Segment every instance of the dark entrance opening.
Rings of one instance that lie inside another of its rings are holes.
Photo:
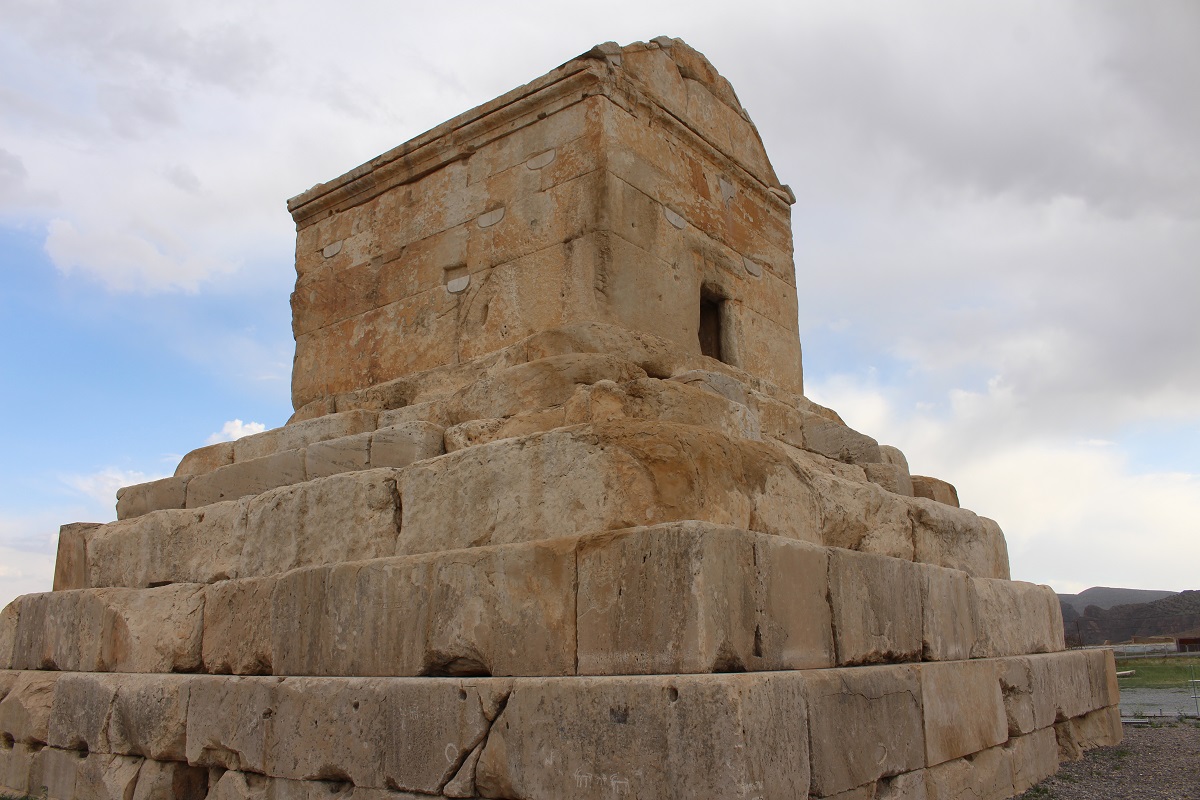
[[[722,323],[724,298],[705,286],[701,291],[698,338],[702,354],[725,362],[722,350]]]

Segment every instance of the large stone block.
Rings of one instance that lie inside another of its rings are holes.
[[[202,655],[205,672],[248,675],[272,674],[271,623],[272,596],[276,583],[275,577],[263,577],[219,582],[205,587],[205,610],[203,626]]]
[[[516,680],[501,714],[492,725],[478,763],[475,780],[479,794],[486,797],[559,798],[606,798],[616,796],[678,797],[799,797],[807,793],[809,770],[803,678],[797,673],[775,673],[767,675],[734,675]]]
[[[127,519],[162,509],[181,509],[185,507],[186,497],[186,487],[191,477],[168,477],[145,483],[124,487],[117,492],[116,513],[119,520]]]
[[[238,461],[205,474],[194,476],[187,485],[187,508],[196,508],[219,502],[259,495],[271,489],[302,482],[306,479],[304,449],[283,451],[248,460]]]
[[[131,800],[204,800],[208,797],[209,779],[208,770],[173,761],[167,762],[145,759],[137,773],[137,782]],[[128,796],[123,794],[118,796],[122,798]]]
[[[968,659],[976,639],[975,618],[972,606],[971,579],[966,573],[933,565],[916,564],[920,574],[923,621],[923,661],[949,661]]]
[[[17,673],[11,687],[0,702],[0,732],[5,740],[37,745],[48,743],[49,727],[54,697],[54,689],[58,673],[29,671]]]
[[[149,589],[84,589],[21,597],[21,611],[14,654],[15,669],[55,669],[71,671],[126,672],[191,672],[201,665],[201,637],[204,597],[201,585],[179,584]]]
[[[804,447],[832,459],[849,463],[882,463],[882,458],[878,444],[875,440],[848,427],[815,415],[805,415],[804,420]]]
[[[398,553],[415,553],[595,532],[683,519],[696,519],[809,541],[819,539],[819,519],[813,492],[793,464],[773,447],[687,426],[619,420],[469,448],[410,467],[403,474],[403,516]]]
[[[704,387],[708,385],[695,380],[682,382],[677,379],[665,380],[646,378],[619,384],[602,380],[593,385],[580,387],[566,404],[564,424],[600,422],[613,419],[632,418],[706,427],[727,435],[753,439],[761,439],[757,415],[743,402],[737,402]],[[725,376],[717,376],[731,383],[737,382]]]
[[[279,578],[273,599],[271,647],[275,674],[310,675],[570,675],[575,669],[575,625],[576,561],[574,540],[556,540],[511,546],[482,548],[418,557],[383,559],[292,572]]]
[[[486,735],[509,687],[506,681],[421,680],[357,678],[195,678],[191,686],[187,734],[188,763],[259,773],[294,780],[352,781],[356,787],[387,788],[435,795]]]
[[[1054,728],[1058,746],[1058,754],[1061,760],[1079,760],[1086,750],[1102,746],[1110,746],[1120,743],[1123,734],[1119,706],[1114,705],[1092,711],[1076,717],[1056,722]]]
[[[0,746],[0,788],[8,791],[18,796],[25,795],[30,790],[29,775],[34,756],[42,746],[20,742],[16,742],[11,746]],[[40,787],[36,787],[33,791],[40,791]]]
[[[925,751],[920,677],[916,666],[889,665],[811,671],[804,673],[808,702],[809,737],[812,749],[812,795],[826,797],[870,783],[880,778],[920,769],[925,765]]]
[[[107,730],[111,751],[115,753],[141,756],[160,761],[184,761],[186,757],[186,727],[192,678],[180,675],[119,675]]]
[[[380,428],[371,436],[370,463],[372,468],[392,467],[396,468],[405,467],[412,463],[441,455],[444,451],[444,427],[426,420],[414,420]]]
[[[53,591],[88,588],[87,543],[91,533],[102,526],[97,523],[70,523],[60,527],[54,573]]]
[[[1058,599],[1050,587],[1015,581],[980,578],[971,578],[971,605],[976,638],[971,650],[971,658],[988,658],[1035,653],[1056,652],[1064,649],[1060,607]]]
[[[97,753],[75,754],[81,758],[75,770],[74,798],[96,798],[100,800],[140,800],[144,798],[166,799],[172,795],[150,792],[149,788],[153,781],[146,780],[146,791],[139,788],[143,781],[143,769],[146,765],[141,757]],[[174,796],[182,800],[200,800],[194,793],[190,795],[182,793]]]
[[[208,473],[222,466],[232,464],[234,459],[234,442],[220,442],[191,451],[182,458],[174,473],[176,477],[185,477]]]
[[[389,556],[395,553],[400,524],[399,472],[390,468],[335,475],[269,491],[249,501],[243,523],[235,533],[243,544],[237,575],[244,577],[270,575],[302,567]]]
[[[98,527],[86,533],[86,587],[147,587],[170,583],[207,583],[237,575],[243,542],[237,533],[246,509],[245,500],[210,504],[200,509],[164,510]]]
[[[904,498],[910,509],[914,547],[914,560],[961,570],[975,577],[1005,579],[1010,578],[1007,548],[1002,532],[993,521],[979,517],[967,510],[955,508],[926,498]]]
[[[675,523],[590,537],[580,543],[578,558],[578,669],[581,674],[666,674],[814,668],[833,665],[826,550],[812,545],[698,523]]]
[[[951,760],[926,770],[928,800],[1005,800],[1014,794],[1013,765],[1009,752],[1003,747],[993,747],[968,757]]]
[[[109,723],[119,683],[119,676],[93,673],[63,673],[55,683],[47,743],[51,746],[67,750],[108,753],[112,752],[109,734]]]
[[[845,665],[920,660],[923,640],[921,574],[912,563],[892,558],[834,548],[830,550],[829,588],[838,664]]]
[[[997,664],[985,660],[932,663],[922,664],[920,668],[924,721],[924,734],[927,766],[932,766],[1004,743],[1008,738],[1008,727],[1000,684],[997,678]]]
[[[300,450],[312,444],[375,430],[377,422],[377,413],[369,410],[356,410],[325,415],[316,419],[294,423],[238,439],[233,443],[235,463],[250,461],[275,455],[286,451]]]
[[[858,467],[844,468],[835,462],[826,461],[822,457],[792,450],[793,459],[810,480],[821,511],[821,541],[826,545],[882,555],[910,561],[914,560],[913,528],[904,499],[874,484],[867,482]]]
[[[1054,728],[1043,728],[1029,734],[1011,738],[1005,745],[1011,761],[1011,769],[1014,795],[1022,793],[1056,772],[1059,765],[1058,748]]]
[[[367,432],[312,444],[305,448],[305,473],[308,480],[342,473],[369,469],[371,465],[371,444],[373,433]]]
[[[947,505],[955,507],[960,506],[956,488],[947,482],[934,477],[914,475],[910,478],[914,496],[925,498]]]
[[[19,612],[19,605],[15,599],[0,611],[0,670],[11,669],[17,633]],[[0,690],[0,697],[2,697],[2,690]]]

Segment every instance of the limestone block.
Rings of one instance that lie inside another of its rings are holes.
[[[11,669],[12,665],[18,625],[19,609],[19,604],[15,600],[0,610],[0,670]],[[0,688],[0,698],[4,691]]]
[[[604,380],[590,386],[581,386],[566,404],[564,425],[624,418],[633,418],[706,427],[728,435],[758,440],[762,438],[757,415],[747,405],[727,399],[724,395],[701,388],[705,384],[695,381],[685,382],[647,378],[619,384]],[[696,372],[685,373],[694,376]]]
[[[1012,766],[1008,751],[1003,747],[993,747],[975,754],[970,757],[952,760],[926,770],[927,784],[927,795],[930,800],[1004,800],[1012,796],[1014,784]]]
[[[276,703],[274,691],[281,678],[209,676],[195,676],[188,680],[187,688],[189,696],[185,738],[187,763],[195,766],[264,773],[270,741],[269,736]],[[298,736],[300,731],[288,731],[288,736]],[[330,736],[334,732],[326,725],[324,729]]]
[[[1009,579],[1009,570],[1007,548],[1002,532],[994,522],[977,516],[971,512],[924,498],[903,498],[909,507],[914,545],[914,560],[962,570],[976,577]]]
[[[53,583],[53,590],[88,588],[87,551],[87,542],[91,532],[103,526],[97,523],[69,523],[60,527]]]
[[[880,452],[882,459],[882,463],[899,467],[907,474],[910,470],[907,458],[901,450],[891,445],[880,445]]]
[[[416,402],[388,410],[380,410],[378,417],[378,429],[382,430],[411,423],[425,422],[443,429],[452,423],[444,399],[439,399]],[[449,391],[459,387],[455,384]],[[412,382],[416,381],[415,377]]]
[[[887,665],[810,671],[804,674],[808,700],[809,733],[812,750],[812,794],[820,798],[867,784],[880,778],[923,768],[925,760],[920,679],[916,666]]]
[[[182,458],[174,473],[176,477],[184,477],[208,473],[220,467],[232,464],[234,459],[234,442],[220,442],[191,451]]]
[[[821,541],[826,545],[882,555],[912,561],[914,549],[912,524],[903,498],[870,483],[845,477],[847,471],[829,462],[821,463],[822,458],[793,450],[792,457],[811,482],[821,511]]]
[[[407,466],[411,463],[440,455],[445,451],[443,443],[444,427],[424,420],[415,420],[382,427],[374,433],[371,440],[370,461],[371,468],[393,467],[398,468]]]
[[[964,572],[926,564],[915,564],[921,577],[923,648],[922,659],[926,661],[950,661],[970,658],[972,648],[976,640],[975,619],[972,609],[972,579]]]
[[[193,584],[176,584],[152,589],[96,589],[74,590],[22,597],[13,667],[21,669],[57,669],[70,671],[125,672],[188,672],[199,668],[201,661],[201,638],[204,594],[201,587]]]
[[[16,741],[11,747],[4,745],[0,747],[0,788],[20,796],[25,794],[31,790],[40,792],[40,787],[30,787],[29,777],[34,757],[41,748],[41,744],[30,744]]]
[[[456,393],[448,402],[453,419],[460,422],[476,419],[509,417],[521,412],[565,403],[580,385],[593,384],[601,380],[621,382],[645,376],[644,372],[630,361],[616,356],[588,353],[553,356],[512,366],[468,386]]]
[[[153,771],[153,767],[147,768],[147,763],[141,757],[96,753],[88,753],[79,763],[75,772],[75,798],[100,798],[104,800],[119,800],[147,798],[166,800],[173,798],[200,800],[205,795],[185,792],[175,795],[151,791],[155,781],[145,776]],[[176,769],[187,770],[187,765],[173,765]]]
[[[305,474],[309,480],[341,473],[369,469],[373,433],[368,432],[350,436],[342,437],[312,444],[305,448]]]
[[[911,479],[906,469],[898,465],[887,463],[866,463],[862,465],[869,480],[890,492],[909,497],[914,496]]]
[[[1119,704],[1120,697],[1119,686],[1116,674],[1116,667],[1114,651],[1108,648],[1103,649],[1085,651],[1088,667],[1092,696],[1096,708],[1105,707]]]
[[[30,789],[50,800],[73,800],[76,796],[76,783],[77,773],[88,754],[81,751],[64,750],[51,747],[46,747],[34,754],[31,760],[28,781]]]
[[[202,647],[204,671],[209,673],[249,675],[272,674],[271,621],[272,594],[276,583],[275,577],[263,577],[219,582],[205,587],[205,608]]]
[[[829,589],[838,665],[846,665],[920,660],[923,640],[921,575],[912,563],[897,559],[835,548],[830,550]]]
[[[142,762],[137,775],[137,782],[131,800],[204,800],[208,797],[209,775],[208,770],[173,761],[166,762],[147,759]],[[123,794],[114,796],[127,797]]]
[[[471,420],[454,425],[445,430],[443,436],[443,444],[445,452],[453,452],[504,438],[509,438],[500,433],[506,424],[506,419],[491,418]]]
[[[922,664],[920,668],[924,721],[926,765],[932,766],[1004,743],[1008,738],[1007,718],[995,663],[990,661],[958,661]]]
[[[159,511],[102,526],[87,532],[86,586],[95,587],[146,587],[179,582],[208,583],[238,574],[242,543],[236,532],[245,513],[245,501],[228,501],[195,509]]]
[[[960,507],[957,491],[954,486],[945,481],[933,477],[913,475],[911,480],[914,496],[925,498],[947,505],[955,507]]]
[[[1057,597],[1051,588],[1023,582],[980,578],[971,578],[971,605],[976,638],[971,650],[971,658],[986,658],[1059,651],[1063,649],[1061,619]]]
[[[289,425],[240,438],[233,443],[235,463],[255,460],[275,455],[286,451],[299,450],[315,443],[375,430],[377,422],[377,413],[369,410],[356,410],[325,415],[315,419]]]
[[[400,520],[398,483],[400,472],[390,469],[373,470],[335,475],[269,491],[249,501],[245,517],[235,534],[244,544],[240,557],[238,575],[247,577],[270,575],[301,567],[394,555]]]
[[[59,676],[55,673],[29,671],[18,673],[12,687],[0,702],[0,733],[6,741],[10,740],[30,744],[46,744],[49,737],[49,726],[56,680]]]
[[[274,594],[272,616],[272,645],[275,674],[308,675],[570,675],[575,670],[575,541],[558,540],[505,547],[480,548],[418,557],[379,559],[314,570],[299,570],[280,577]]]
[[[50,746],[68,750],[81,750],[87,752],[112,752],[108,731],[109,721],[119,684],[118,677],[108,674],[84,673],[63,673],[55,684],[47,740]]]
[[[793,669],[833,666],[833,655],[827,593],[827,551],[807,544],[694,522],[668,524],[589,537],[581,542],[578,555],[578,669],[581,674],[661,674]]]
[[[707,370],[690,370],[671,376],[671,381],[693,386],[723,397],[730,402],[745,406],[750,405],[750,396],[747,386],[740,381],[730,376]]]
[[[300,780],[352,781],[356,787],[388,788],[436,795],[485,735],[508,686],[502,681],[487,680],[482,687],[474,682],[360,678],[196,678],[192,686],[188,720],[187,743],[188,763],[257,772],[273,777]]]
[[[502,713],[492,725],[476,770],[477,792],[486,797],[559,798],[607,798],[617,796],[674,797],[801,797],[807,792],[809,769],[803,680],[797,672],[756,675],[725,675],[517,680]]]
[[[434,794],[454,776],[462,762],[487,733],[489,722],[483,696],[468,682],[452,681],[435,683],[368,679],[334,681],[299,677],[285,681],[276,688],[277,705],[272,724],[279,731],[311,731],[310,735],[277,738],[268,761],[268,774],[291,778],[349,778],[355,785]],[[332,774],[321,774],[334,765]]]
[[[108,722],[107,734],[112,752],[141,756],[160,761],[184,761],[186,757],[185,737],[191,677],[178,675],[122,675],[116,684],[117,690],[112,703],[112,714]]]
[[[1054,728],[1043,728],[1027,735],[1012,737],[1005,746],[1010,758],[1013,785],[1012,790],[1014,795],[1022,793],[1056,772],[1059,766],[1058,749]]]
[[[255,496],[274,488],[299,483],[306,479],[304,449],[282,451],[258,458],[239,461],[202,475],[194,476],[189,482],[187,488],[187,508],[195,508],[248,496]]]
[[[1119,706],[1114,705],[1092,711],[1080,716],[1056,722],[1054,728],[1058,746],[1058,753],[1061,760],[1079,760],[1085,751],[1097,747],[1114,745],[1120,743],[1123,734]]]
[[[117,492],[116,514],[119,520],[127,519],[162,509],[181,509],[185,507],[186,489],[190,476],[164,478],[146,483],[124,487]]]
[[[878,443],[873,439],[850,428],[816,415],[804,416],[804,447],[833,459],[850,463],[881,463],[882,459]]]
[[[773,447],[687,426],[619,420],[495,442],[410,466],[402,475],[403,517],[398,553],[415,553],[595,532],[682,519],[697,519],[809,541],[818,539],[819,524],[813,493],[788,458]]]

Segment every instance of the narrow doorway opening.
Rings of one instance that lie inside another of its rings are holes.
[[[723,361],[727,360],[723,357],[722,338],[722,323],[725,299],[707,286],[701,288],[699,323],[698,335],[701,354]]]

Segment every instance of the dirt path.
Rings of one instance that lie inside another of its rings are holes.
[[[1124,726],[1124,740],[1120,745],[1090,750],[1082,761],[1063,764],[1057,775],[1039,784],[1021,796],[1021,800],[1200,800],[1200,727],[1191,722],[1150,727]]]

